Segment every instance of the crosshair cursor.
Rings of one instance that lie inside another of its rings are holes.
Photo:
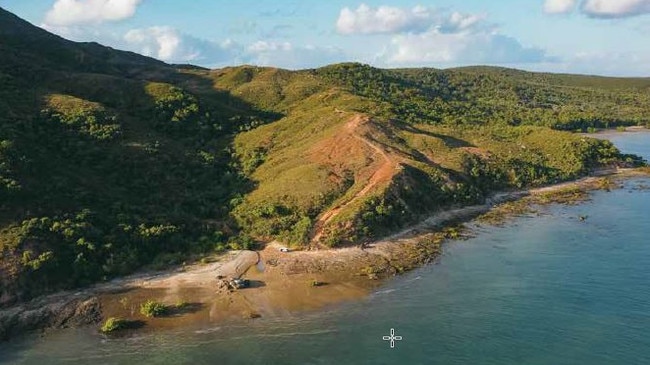
[[[390,336],[384,336],[381,338],[385,341],[390,341],[390,348],[394,348],[395,346],[395,341],[400,341],[402,340],[402,336],[397,336],[396,337],[394,328],[391,328],[390,331]]]

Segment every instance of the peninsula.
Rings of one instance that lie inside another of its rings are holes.
[[[300,285],[288,294],[306,290],[305,280],[326,283],[333,278],[318,275],[319,257],[342,255],[351,259],[339,261],[370,278],[387,254],[391,257],[388,272],[405,270],[434,256],[438,244],[409,243],[412,249],[387,253],[385,246],[364,247],[440,213],[463,207],[484,205],[495,192],[528,189],[579,179],[601,169],[643,166],[641,158],[620,153],[611,143],[575,133],[618,127],[650,125],[650,79],[536,73],[495,67],[380,69],[357,63],[337,64],[315,69],[293,71],[267,67],[239,66],[212,70],[189,65],[175,65],[96,44],[67,41],[0,9],[0,319],[0,338],[15,332],[22,308],[37,305],[42,295],[57,293],[69,302],[79,290],[137,272],[183,266],[183,262],[195,262],[216,276],[211,258],[229,252],[264,250],[263,270],[300,273]],[[56,320],[32,316],[26,328],[73,325],[80,312],[93,321],[102,320],[101,300],[84,298]],[[362,295],[363,287],[339,285],[319,287],[332,298]],[[292,260],[275,261],[280,245],[300,252]],[[117,301],[111,303],[129,312],[141,303]],[[178,305],[191,313],[203,313],[188,293],[190,306]],[[161,280],[146,281],[152,289]]]

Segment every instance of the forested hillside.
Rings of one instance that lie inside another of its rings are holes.
[[[328,79],[343,83],[357,94],[389,103],[389,114],[409,122],[420,122],[424,120],[428,123],[455,125],[480,125],[501,123],[514,126],[521,125],[539,125],[561,130],[586,130],[590,127],[602,128],[650,123],[650,117],[647,112],[650,99],[650,79],[628,79],[591,76],[534,73],[510,69],[490,67],[469,67],[445,70],[423,69],[381,70],[359,64],[332,65],[318,70],[318,74]]]
[[[162,267],[179,262],[189,255],[251,246],[255,241],[278,239],[292,246],[338,246],[383,236],[442,208],[481,201],[494,190],[546,184],[575,178],[605,164],[636,164],[634,156],[622,156],[611,144],[560,131],[623,125],[647,124],[650,120],[650,80],[540,74],[493,68],[383,70],[360,64],[338,64],[314,70],[293,71],[247,66],[210,70],[198,67],[169,65],[153,59],[91,43],[74,43],[52,35],[0,9],[0,307],[45,292],[88,284],[128,273],[144,266]]]
[[[235,194],[246,192],[250,185],[232,161],[229,145],[233,134],[244,128],[276,119],[275,114],[258,111],[238,99],[212,89],[209,83],[161,62],[131,53],[116,51],[99,45],[69,42],[30,25],[8,13],[0,11],[0,222],[0,284],[3,290],[0,304],[45,291],[86,284],[131,272],[145,264],[165,265],[178,262],[185,253],[225,249],[236,226],[229,223],[230,201]]]

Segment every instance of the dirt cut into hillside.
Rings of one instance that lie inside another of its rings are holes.
[[[375,140],[371,135],[381,133],[369,116],[362,114],[354,114],[334,137],[316,146],[312,152],[313,158],[330,167],[340,175],[344,174],[343,168],[351,168],[351,161],[364,161],[364,165],[354,172],[354,183],[341,198],[336,201],[334,205],[319,215],[313,226],[311,233],[311,245],[319,246],[323,232],[323,228],[344,210],[369,194],[389,185],[393,178],[400,170],[401,157],[391,152],[383,145]]]

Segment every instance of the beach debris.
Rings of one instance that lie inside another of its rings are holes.
[[[229,291],[241,289],[250,287],[250,280],[246,279],[235,278],[231,278],[225,279],[220,274],[217,278],[217,292],[225,291]]]
[[[253,311],[245,311],[243,314],[243,318],[247,319],[251,319],[260,318],[261,316],[262,315],[258,313]]]
[[[218,293],[222,292],[226,292],[230,290],[230,285],[228,284],[228,280],[222,279],[218,279],[217,284],[217,291]]]
[[[250,287],[250,281],[247,279],[243,279],[233,278],[228,281],[228,286],[232,289],[241,289]]]
[[[279,250],[281,252],[287,253],[291,251],[288,247],[280,247]]]
[[[310,286],[315,287],[317,287],[322,286],[326,284],[325,282],[319,281],[315,279],[312,279],[310,282]]]

